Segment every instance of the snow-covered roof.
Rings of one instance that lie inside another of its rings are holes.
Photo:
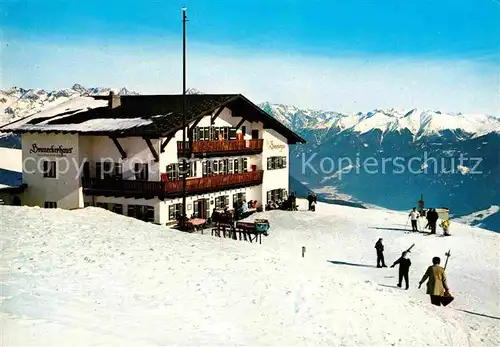
[[[92,119],[78,124],[48,124],[47,121],[37,124],[26,124],[22,125],[17,129],[28,131],[32,130],[43,131],[52,131],[77,132],[82,133],[100,131],[114,131],[128,129],[152,124],[152,121],[139,118],[127,118],[123,119],[117,118],[100,118],[96,119]]]
[[[0,132],[63,132],[106,135],[115,132],[121,135],[138,136],[167,136],[182,128],[183,95],[111,95],[107,96],[80,97],[72,99],[55,107],[14,122],[0,128]],[[250,121],[260,121],[267,127],[273,129],[287,138],[289,144],[306,141],[240,94],[187,94],[186,120],[188,124],[205,116],[213,114],[217,110],[224,107],[230,108],[237,117],[243,117]]]
[[[82,112],[101,107],[107,107],[107,100],[98,100],[92,97],[78,97],[69,100],[45,110],[22,118],[1,127],[0,130],[13,130],[17,129],[21,126],[37,119],[45,119],[46,121],[53,120],[76,114]]]

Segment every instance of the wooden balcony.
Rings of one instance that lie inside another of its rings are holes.
[[[255,139],[251,140],[225,140],[203,141],[194,141],[190,143],[186,140],[186,149],[184,152],[182,140],[177,142],[178,156],[190,157],[191,153],[195,157],[207,157],[237,155],[248,155],[261,153],[263,148],[263,139]]]
[[[174,198],[182,196],[182,180],[168,181],[165,182],[157,181],[115,180],[111,179],[90,179],[86,180],[82,180],[84,194],[88,195],[122,197],[129,197],[151,199],[158,196],[161,199],[170,198]],[[257,170],[243,173],[223,175],[216,175],[208,177],[196,178],[188,178],[186,181],[186,195],[195,195],[202,194],[224,190],[240,188],[262,184],[263,174],[263,170]]]

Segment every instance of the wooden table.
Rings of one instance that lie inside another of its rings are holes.
[[[203,235],[203,226],[205,225],[206,221],[206,219],[200,218],[192,218],[187,221],[187,222],[190,227],[194,229],[192,230],[198,230],[198,228],[200,228]]]

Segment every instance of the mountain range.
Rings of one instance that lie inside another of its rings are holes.
[[[304,137],[308,143],[291,147],[290,158],[291,189],[303,195],[314,189],[321,201],[346,204],[359,207],[374,206],[399,210],[406,210],[416,205],[422,194],[427,207],[448,207],[452,215],[470,224],[500,232],[500,212],[494,207],[500,204],[500,117],[491,115],[454,113],[420,109],[380,109],[352,114],[299,108],[291,105],[271,104],[267,102],[259,105],[265,111]],[[75,83],[71,88],[48,92],[42,89],[27,89],[16,87],[0,92],[0,125],[54,106],[79,96],[107,95],[111,90],[120,95],[138,95],[126,88],[87,88]],[[18,136],[3,136],[0,140],[0,147],[20,147]],[[188,89],[189,94],[202,93],[195,89]],[[365,164],[371,162],[370,168]]]

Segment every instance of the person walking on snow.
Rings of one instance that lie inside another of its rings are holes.
[[[384,251],[384,246],[382,242],[384,240],[381,238],[376,242],[375,247],[377,254],[377,268],[387,267],[385,263],[383,251]]]
[[[406,287],[405,288],[407,291],[409,288],[409,269],[411,265],[411,261],[408,257],[409,252],[405,251],[406,252],[403,252],[400,258],[394,262],[391,266],[391,268],[395,267],[395,265],[399,264],[399,280],[397,286],[401,288],[403,279],[404,277]]]
[[[409,215],[409,218],[411,218],[412,230],[414,232],[418,232],[417,222],[420,215],[418,211],[417,212],[415,207],[413,207],[413,208]]]
[[[430,234],[435,234],[436,232],[436,227],[437,221],[439,218],[439,216],[436,210],[434,209],[430,209],[427,214],[427,218],[429,226],[431,230]]]
[[[312,202],[314,201],[314,197],[312,193],[313,192],[309,192],[308,197],[307,195],[308,205],[308,210],[311,211],[312,209]]]
[[[440,266],[440,258],[435,256],[432,260],[433,265],[429,266],[419,283],[419,290],[422,284],[427,280],[427,291],[426,293],[430,295],[430,300],[433,305],[440,306],[442,302],[442,297],[447,295],[449,292],[449,288],[447,284],[447,281],[444,268]]]

